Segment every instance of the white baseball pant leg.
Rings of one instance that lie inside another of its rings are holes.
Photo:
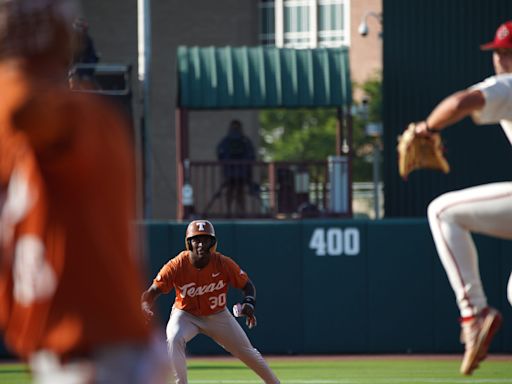
[[[245,332],[236,320],[226,308],[224,310],[214,315],[203,318],[204,324],[202,327],[202,332],[209,336],[225,349],[244,363],[251,369],[267,384],[279,384],[280,382],[257,349],[253,347]]]
[[[510,274],[507,290],[507,295],[509,303],[512,305],[512,272],[511,275]]]
[[[448,276],[451,285],[454,291],[459,309],[462,317],[472,316],[487,306],[487,299],[483,289],[479,271],[477,251],[470,232],[483,234],[506,239],[512,239],[512,182],[500,182],[473,187],[444,194],[432,201],[428,208],[428,218],[437,251]],[[508,291],[509,300],[512,304],[512,273],[509,278]]]
[[[196,336],[199,332],[199,328],[196,324],[198,318],[186,312],[176,308],[173,308],[166,328],[168,351],[171,362],[171,370],[176,384],[188,384],[187,374],[186,351],[186,343]]]
[[[279,384],[280,382],[274,374],[261,355],[251,344],[247,336],[238,323],[227,309],[213,315],[201,317],[194,316],[184,311],[173,308],[167,327],[167,338],[169,351],[173,373],[177,384],[188,384],[187,377],[186,355],[185,351],[186,343],[199,333],[202,333],[210,337],[234,356],[238,358],[263,379],[264,383],[269,384]]]

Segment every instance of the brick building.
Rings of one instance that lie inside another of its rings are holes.
[[[366,38],[358,35],[358,26],[368,11],[379,15],[382,9],[381,0],[294,0],[258,1],[220,0],[215,2],[202,0],[184,1],[171,0],[151,3],[151,50],[149,114],[149,137],[151,152],[151,178],[150,189],[151,211],[150,217],[156,219],[172,219],[176,217],[175,113],[176,97],[176,50],[179,45],[217,46],[273,44],[286,47],[349,46],[353,81],[359,83],[381,69],[382,42],[378,35],[381,28],[377,17],[365,17],[370,30]],[[132,65],[134,117],[136,124],[141,110],[139,86],[137,80],[137,2],[89,0],[82,2],[83,15],[87,18],[102,63],[126,63]],[[215,146],[226,131],[229,122],[233,117],[243,121],[246,133],[258,144],[258,111],[232,110],[217,111],[194,112],[189,115],[190,135],[190,157],[196,160],[215,160]]]

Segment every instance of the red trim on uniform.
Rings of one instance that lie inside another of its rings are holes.
[[[464,323],[474,320],[476,317],[476,315],[471,315],[473,316],[460,317],[459,319],[459,323],[463,324]]]
[[[443,240],[445,247],[450,255],[456,270],[458,276],[462,286],[464,287],[465,283],[461,273],[460,270],[459,266],[455,258],[451,249],[448,245],[448,243],[445,237],[441,227],[441,219],[439,218],[440,214],[445,210],[443,208],[443,210],[439,212],[436,216],[437,221],[442,240]],[[470,304],[470,306],[472,306],[468,296],[467,296],[465,290],[464,292],[464,296],[463,298],[467,300]]]
[[[452,251],[448,245],[448,243],[444,236],[441,226],[441,221],[440,216],[443,212],[452,207],[461,204],[472,202],[491,200],[498,199],[511,196],[510,192],[495,197],[475,198],[470,199],[456,202],[450,204],[441,209],[436,215],[437,220],[440,233],[441,233],[441,237],[449,254],[451,257],[456,268],[457,273],[461,283],[464,288],[466,285],[463,278],[458,264],[454,256]],[[464,296],[463,298],[467,300],[469,304],[469,306],[473,307],[469,298],[464,290]],[[473,317],[463,317],[462,322],[466,322],[466,319],[471,320],[469,319]]]

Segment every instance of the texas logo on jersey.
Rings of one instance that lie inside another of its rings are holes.
[[[227,286],[222,279],[216,283],[211,283],[207,285],[200,286],[198,287],[195,282],[189,283],[183,286],[179,287],[179,294],[182,299],[188,296],[192,297],[199,296],[221,290]],[[215,274],[212,274],[212,278]]]

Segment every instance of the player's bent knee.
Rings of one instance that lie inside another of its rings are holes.
[[[441,203],[439,199],[440,198],[437,198],[434,200],[428,205],[427,212],[429,222],[432,223],[438,219],[438,214],[441,210]]]
[[[508,300],[511,306],[512,306],[512,274],[509,279],[507,290],[507,294]]]
[[[448,194],[444,194],[434,199],[429,205],[427,209],[428,219],[430,224],[440,221],[449,220],[451,213],[449,209],[446,209],[449,204],[450,199]]]
[[[177,348],[184,348],[186,344],[186,340],[184,336],[181,332],[172,332],[167,335],[167,343],[169,351],[173,350]]]

